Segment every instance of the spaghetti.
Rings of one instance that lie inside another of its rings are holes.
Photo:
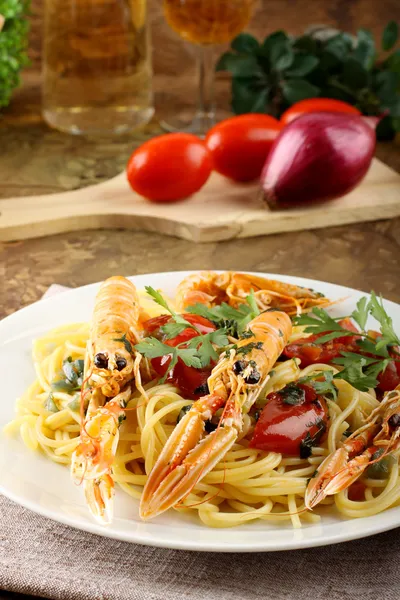
[[[248,446],[253,423],[248,414],[243,414],[243,429],[236,442],[221,461],[200,481],[175,510],[196,514],[204,524],[211,527],[230,527],[259,519],[280,525],[288,521],[297,529],[304,522],[318,522],[320,514],[304,510],[304,496],[307,484],[324,458],[336,449],[348,428],[354,431],[364,423],[365,419],[379,404],[374,392],[360,392],[345,381],[337,378],[338,397],[336,402],[328,400],[330,423],[328,434],[324,442],[312,448],[309,458],[286,457],[276,452],[265,452]],[[89,325],[78,323],[57,328],[34,343],[33,351],[36,379],[17,402],[17,417],[5,427],[9,434],[19,433],[26,446],[31,450],[38,450],[57,463],[69,465],[80,438],[80,403],[78,390],[55,390],[53,383],[58,378],[64,362],[84,360],[89,331]],[[145,395],[137,390],[133,392],[126,408],[126,420],[121,424],[118,448],[113,467],[113,478],[123,491],[139,500],[149,473],[176,424],[180,411],[192,402],[178,393],[178,389],[170,383],[160,384],[155,380],[145,385]],[[400,503],[399,466],[396,453],[387,479],[364,478],[365,498],[359,501],[350,500],[346,490],[324,500],[322,504],[333,505],[344,516],[352,518],[373,515]],[[262,409],[262,398],[303,377],[329,370],[336,373],[336,368],[323,364],[315,364],[300,370],[299,360],[291,359],[276,364],[274,371],[256,405]],[[146,310],[151,317],[162,312],[146,304]],[[303,331],[295,327],[292,339],[297,340]]]

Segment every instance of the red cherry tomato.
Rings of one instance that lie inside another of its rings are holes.
[[[134,191],[154,202],[170,202],[186,198],[199,190],[207,182],[212,170],[212,159],[203,141],[193,135],[181,133],[160,136],[150,140],[133,152],[127,164],[127,175],[130,185]]]
[[[299,340],[291,344],[287,345],[283,352],[284,355],[289,358],[300,358],[302,368],[320,362],[325,363],[329,363],[335,358],[339,357],[343,351],[348,352],[360,352],[356,342],[360,336],[343,336],[322,344],[318,344],[318,338],[326,333],[313,335]],[[358,333],[357,329],[350,319],[347,318],[340,321],[340,325],[345,329]]]
[[[394,390],[400,383],[400,363],[396,362],[390,362],[384,371],[378,375],[378,388],[384,392]]]
[[[300,456],[305,457],[311,454],[311,447],[319,442],[325,433],[328,421],[328,410],[324,399],[316,394],[315,390],[310,386],[302,384],[291,384],[279,392],[268,394],[267,403],[256,424],[250,446],[265,451],[276,452],[291,456]],[[299,390],[300,398],[297,404],[287,403],[293,400],[293,390]],[[289,391],[292,395],[288,396]]]
[[[203,369],[196,369],[193,367],[189,367],[179,358],[178,362],[174,369],[168,373],[167,380],[175,384],[186,398],[196,399],[206,394],[206,384],[213,365]],[[146,332],[160,340],[167,345],[174,347],[189,340],[198,335],[194,329],[188,328],[184,330],[177,336],[171,339],[167,339],[160,328],[171,320],[170,315],[163,315],[146,321],[143,325]],[[216,329],[214,325],[209,321],[201,316],[189,314],[183,315],[191,324],[195,325],[201,334],[207,334]],[[151,362],[154,369],[158,375],[163,376],[168,372],[171,359],[171,355],[166,355],[162,357],[153,358]]]
[[[360,502],[365,500],[365,494],[366,486],[363,482],[359,481],[356,481],[349,487],[348,492],[348,496],[349,500],[353,501]]]
[[[212,155],[215,170],[221,174],[236,181],[243,182],[254,180],[259,177],[273,143],[282,128],[281,124],[274,118],[268,115],[260,114],[245,114],[225,120],[213,127],[206,136],[205,142]]]
[[[284,126],[303,114],[305,113],[320,112],[343,112],[345,113],[361,115],[361,112],[353,106],[345,102],[338,100],[326,98],[312,98],[297,102],[284,112],[281,118],[281,122]]]

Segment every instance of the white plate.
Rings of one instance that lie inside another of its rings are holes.
[[[367,536],[400,526],[400,507],[389,510],[379,515],[367,518],[348,520],[331,513],[324,515],[319,525],[305,525],[301,530],[294,530],[289,526],[276,527],[261,521],[231,529],[218,530],[207,528],[188,516],[178,514],[172,510],[149,522],[141,522],[138,515],[138,503],[120,490],[116,493],[115,517],[111,526],[103,527],[93,522],[83,501],[82,490],[71,483],[68,470],[27,449],[20,439],[12,439],[0,432],[0,492],[11,499],[40,514],[65,524],[94,533],[125,541],[155,546],[191,550],[236,552],[274,551],[311,547],[336,543]],[[33,339],[51,329],[65,323],[90,320],[98,284],[92,284],[36,303],[8,317],[0,323],[0,377],[2,384],[0,408],[0,429],[13,418],[15,400],[35,377],[31,359],[31,344]],[[346,299],[332,311],[337,315],[349,314],[363,293],[336,285],[294,277],[267,275],[285,281],[317,289],[331,299]],[[176,272],[136,276],[132,279],[139,289],[149,284],[173,296],[177,283],[188,273]],[[387,301],[385,305],[394,322],[395,328],[400,332],[400,305]]]

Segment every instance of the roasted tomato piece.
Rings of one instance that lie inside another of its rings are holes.
[[[357,335],[353,336],[343,336],[322,344],[318,344],[318,339],[329,332],[325,332],[322,334],[318,334],[303,338],[291,344],[287,345],[282,354],[289,358],[300,358],[302,368],[319,362],[324,363],[328,363],[340,356],[342,352],[358,352],[359,350],[356,342],[361,337]],[[351,319],[347,318],[340,321],[340,325],[345,329],[358,334],[358,331]]]
[[[202,370],[187,366],[180,358],[178,362],[172,371],[169,372],[166,381],[170,382],[177,386],[185,397],[192,399],[196,399],[208,393],[207,384],[207,380],[211,372],[213,366],[212,364]],[[144,329],[150,335],[159,339],[167,345],[174,347],[188,341],[200,334],[191,328],[185,329],[177,336],[171,339],[167,339],[161,328],[172,319],[169,315],[161,315],[161,316],[151,319],[144,323]],[[189,314],[184,314],[185,319],[195,326],[203,334],[210,333],[216,329],[213,323],[201,316]],[[170,354],[164,356],[151,359],[151,363],[157,374],[163,377],[168,371],[171,360]]]
[[[305,384],[291,383],[281,390],[268,395],[267,402],[256,424],[250,446],[261,450],[279,453],[290,456],[299,456],[303,458],[310,456],[312,447],[321,441],[327,428],[328,420],[328,411],[326,403],[323,397],[317,395],[313,387]]]

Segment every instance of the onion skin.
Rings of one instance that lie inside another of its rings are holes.
[[[357,186],[367,173],[375,151],[376,138],[374,129],[359,116],[350,114],[318,112],[303,115],[286,126],[275,141],[263,169],[261,181],[265,201],[271,209],[283,208],[332,200],[345,195]]]

